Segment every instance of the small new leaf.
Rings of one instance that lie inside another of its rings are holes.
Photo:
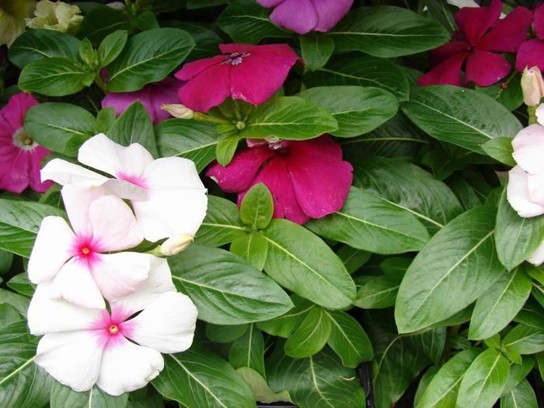
[[[255,230],[267,228],[272,218],[274,211],[274,205],[272,195],[266,185],[262,183],[259,183],[251,188],[243,198],[240,210],[240,216],[243,223]]]

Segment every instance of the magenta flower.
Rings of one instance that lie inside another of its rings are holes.
[[[520,45],[526,38],[526,34],[531,22],[531,12],[523,7],[518,7],[503,19],[499,21],[502,5],[501,0],[493,0],[489,6],[476,8],[469,7],[463,8],[456,14],[455,18],[458,28],[450,42],[431,52],[431,64],[433,68],[428,72],[420,77],[418,81],[419,85],[443,84],[460,85],[473,82],[480,86],[490,86],[505,77],[510,71],[511,65],[500,53],[506,52],[515,53]],[[465,73],[463,81],[462,75],[463,65]]]
[[[305,34],[311,31],[327,32],[339,22],[348,12],[353,4],[353,0],[257,0],[260,5],[267,8],[275,8],[270,16],[271,21],[277,26],[291,30],[299,34]]]
[[[521,72],[525,67],[530,68],[537,66],[542,71],[544,71],[544,6],[540,6],[534,11],[533,18],[533,26],[536,37],[521,44],[518,51],[516,59],[516,69]]]
[[[28,109],[39,102],[29,94],[20,93],[12,96],[5,107],[0,110],[0,188],[16,193],[20,193],[28,187],[38,192],[45,192],[53,183],[40,181],[40,168],[42,159],[51,152],[40,146],[31,139],[23,127],[24,117]]]
[[[195,111],[206,112],[211,108],[220,104],[228,97],[241,100],[256,105],[264,103],[283,85],[289,71],[298,59],[297,55],[287,44],[252,45],[240,44],[222,44],[218,46],[223,54],[185,64],[182,69],[175,74],[176,78],[186,82],[179,90],[179,97],[182,103]]]
[[[227,192],[238,193],[238,204],[240,204],[247,191],[254,185],[262,182],[268,187],[272,194],[274,202],[274,217],[288,219],[301,225],[311,218],[320,218],[337,211],[343,206],[352,182],[352,167],[350,163],[343,161],[341,147],[327,135],[316,139],[298,142],[284,141],[277,143],[255,145],[236,154],[231,163],[225,167],[215,163],[206,174],[215,179],[223,190]]]
[[[169,113],[160,107],[165,104],[175,104],[179,103],[178,90],[180,82],[173,78],[166,78],[158,83],[149,84],[139,91],[122,93],[108,93],[102,100],[102,107],[113,107],[117,116],[121,115],[130,105],[137,101],[141,102],[151,117],[153,125],[172,117]]]

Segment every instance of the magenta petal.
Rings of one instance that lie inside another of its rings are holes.
[[[430,65],[433,67],[456,55],[460,53],[466,53],[467,48],[467,44],[465,42],[457,40],[452,40],[444,45],[430,52]]]
[[[176,104],[180,102],[178,94],[178,88],[182,85],[181,82],[173,78],[169,77],[157,84],[150,84],[150,99],[151,105],[148,109],[146,105],[154,124],[156,124],[171,117],[171,115],[160,107],[164,104]]]
[[[175,77],[180,80],[186,81],[194,77],[210,67],[219,64],[226,59],[223,55],[219,55],[210,58],[202,59],[184,64],[181,70],[180,70],[175,73]]]
[[[516,52],[521,44],[527,39],[527,33],[532,21],[532,13],[527,9],[523,7],[517,7],[503,19],[499,21],[493,29],[489,33],[485,35],[477,45],[478,49],[482,50],[502,52]]]
[[[289,152],[288,156],[294,160],[298,157],[307,156],[336,159],[340,161],[342,160],[342,150],[340,144],[338,143],[328,135],[324,135],[318,138],[305,141],[293,142],[288,146]]]
[[[468,53],[464,52],[452,57],[438,65],[428,72],[418,78],[418,85],[422,86],[429,85],[445,84],[461,86],[461,72],[463,63]]]
[[[489,52],[477,50],[470,54],[467,60],[465,71],[465,78],[466,82],[473,82],[480,86],[489,86],[494,84],[507,76],[511,69],[511,66],[508,62],[502,55]]]
[[[32,95],[24,93],[19,93],[10,97],[8,102],[0,111],[1,127],[9,127],[12,133],[22,127],[23,127],[24,117],[28,109],[33,106],[38,104],[38,102]]]
[[[523,71],[525,67],[530,68],[534,66],[538,66],[541,71],[544,71],[544,40],[535,39],[533,40],[527,41],[520,46],[516,57],[516,69],[521,72]]]
[[[353,3],[353,0],[312,0],[317,13],[317,23],[314,29],[315,31],[326,32],[335,26],[349,11]]]
[[[305,34],[314,29],[318,22],[318,18],[316,9],[310,0],[286,0],[277,6],[270,15],[270,20],[276,25],[290,30],[302,35]]]
[[[11,161],[11,165],[8,171],[1,175],[0,184],[0,188],[15,193],[20,193],[26,189],[29,184],[30,158],[22,150],[18,149],[18,151]]]
[[[138,91],[134,92],[118,93],[109,93],[102,99],[101,103],[102,107],[109,107],[113,108],[117,116],[121,115],[132,104],[137,101],[141,102],[147,109],[147,105],[150,105],[149,89],[148,85],[142,89]]]
[[[270,150],[267,146],[258,146],[256,147],[243,150],[237,153],[231,163],[225,167],[215,164],[210,167],[206,174],[209,177],[213,177],[219,185],[222,190],[228,192],[241,192],[249,188],[261,167],[268,159],[274,155],[274,151]]]
[[[533,21],[533,25],[535,33],[539,39],[544,39],[544,5],[541,5],[534,10]]]
[[[29,177],[29,184],[31,189],[35,191],[40,193],[44,192],[53,185],[53,181],[46,181],[42,183],[40,178],[41,162],[46,156],[50,154],[50,151],[41,146],[36,146],[31,152],[27,153],[31,156],[30,160]]]
[[[503,6],[501,0],[492,0],[492,3],[486,7],[465,7],[459,10],[455,16],[456,23],[459,28],[464,34],[469,44],[474,45],[478,43],[481,38],[498,20]]]
[[[196,111],[202,112],[206,112],[211,108],[220,104],[230,95],[229,70],[229,65],[213,65],[184,84],[179,90],[178,94],[182,104]]]

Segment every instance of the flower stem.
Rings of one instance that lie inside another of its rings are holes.
[[[528,118],[528,124],[530,125],[535,124],[537,123],[536,110],[537,106],[527,106]]]

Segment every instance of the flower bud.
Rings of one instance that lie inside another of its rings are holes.
[[[527,106],[535,106],[539,104],[541,99],[544,95],[544,81],[541,73],[538,67],[536,66],[529,69],[526,67],[523,72],[521,80],[521,86],[523,94],[523,98],[524,102]]]
[[[194,111],[182,104],[163,104],[160,108],[166,111],[171,115],[176,118],[185,119],[193,119],[194,115]]]
[[[190,234],[181,234],[179,235],[175,235],[167,239],[160,247],[160,251],[163,256],[172,256],[177,254],[186,249],[194,240],[194,236]]]

